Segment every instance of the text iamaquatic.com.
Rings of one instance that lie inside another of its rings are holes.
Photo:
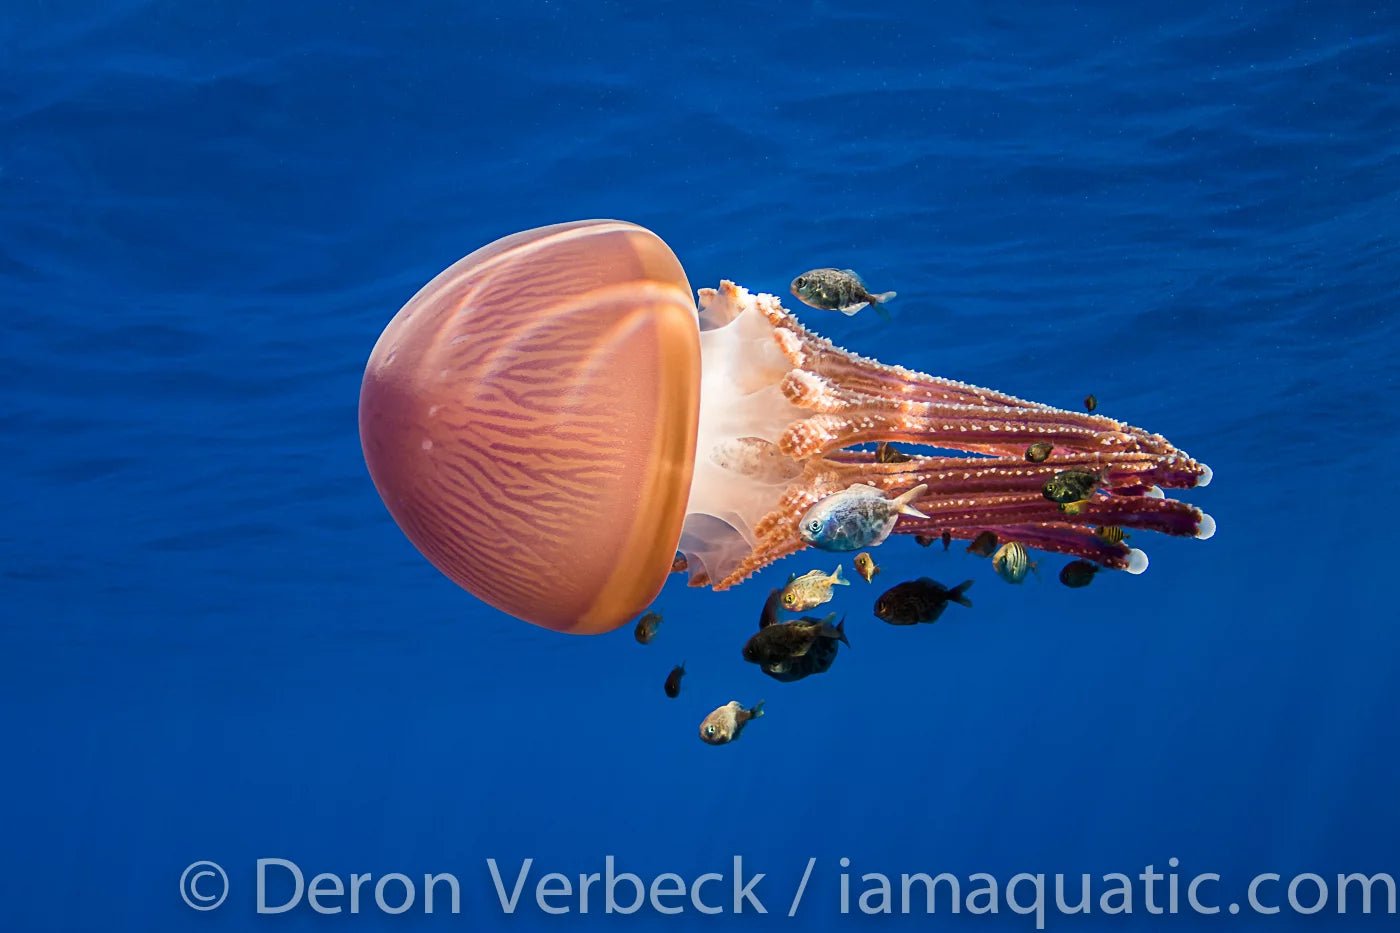
[[[863,915],[916,914],[1023,915],[1044,930],[1048,918],[1098,914],[1114,915],[1315,914],[1352,915],[1397,914],[1396,880],[1388,873],[1298,874],[1258,873],[1232,899],[1218,873],[1181,874],[1177,858],[1168,859],[1166,872],[1149,865],[1136,875],[1019,873],[1003,881],[989,874],[854,872],[849,858],[840,858],[834,878],[821,877],[807,910]],[[654,913],[659,915],[769,913],[769,901],[789,917],[797,916],[819,860],[809,857],[798,883],[783,891],[763,873],[746,870],[742,856],[734,856],[728,872],[708,872],[689,879],[669,871],[647,878],[618,868],[614,856],[605,856],[601,872],[571,874],[539,871],[532,857],[508,866],[488,857],[477,898],[508,914],[535,912],[549,915]],[[285,858],[262,858],[255,863],[250,891],[258,914],[280,914],[301,910],[323,915],[462,913],[463,884],[454,873],[307,873],[299,864]],[[188,907],[202,912],[217,909],[227,901],[232,887],[227,872],[215,862],[199,861],[188,866],[180,877],[180,894]]]

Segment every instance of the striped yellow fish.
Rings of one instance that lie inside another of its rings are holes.
[[[1120,526],[1103,526],[1095,529],[1095,535],[1101,540],[1109,544],[1118,544],[1125,540],[1128,536]]]
[[[993,567],[1000,576],[1009,583],[1018,584],[1024,580],[1028,572],[1036,566],[1030,561],[1024,545],[1016,541],[1012,541],[1001,546],[992,557]]]

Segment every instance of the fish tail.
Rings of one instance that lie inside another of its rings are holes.
[[[893,500],[892,504],[897,513],[916,517],[927,518],[928,516],[908,504],[925,493],[929,487],[922,483]]]
[[[897,292],[893,291],[888,291],[875,295],[869,295],[872,305],[876,307],[897,297]]]
[[[949,595],[950,600],[954,601],[963,606],[969,608],[973,607],[971,601],[964,595],[966,590],[973,584],[974,580],[966,580],[952,589]]]
[[[839,563],[835,570],[830,576],[830,581],[832,585],[850,585],[850,581],[844,578],[842,574],[842,567]]]
[[[761,700],[748,711],[751,719],[761,718],[764,714],[763,709],[765,700]]]
[[[850,648],[850,643],[845,633],[844,624],[845,626],[845,618],[843,617],[840,623],[835,626],[835,631],[837,634],[840,642]]]

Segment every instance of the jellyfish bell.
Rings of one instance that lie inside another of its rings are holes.
[[[589,221],[528,230],[479,249],[433,279],[392,319],[370,356],[360,398],[360,431],[367,465],[379,493],[407,537],[441,572],[491,605],[529,622],[562,631],[593,634],[621,626],[658,594],[679,549],[694,585],[733,586],[767,564],[804,547],[796,522],[813,503],[858,482],[896,494],[927,483],[915,506],[926,518],[901,518],[894,532],[974,538],[981,531],[1132,572],[1145,570],[1146,554],[1093,535],[1100,523],[1207,538],[1215,523],[1198,509],[1150,491],[1206,485],[1211,471],[1157,436],[1097,414],[1071,412],[857,356],[811,333],[773,295],[753,294],[731,282],[700,290],[698,314],[683,268],[662,240],[646,229],[618,221]],[[1041,495],[1041,485],[1057,470],[1102,471],[1101,489],[1074,515],[1065,515]],[[885,464],[856,447],[881,441],[920,444],[961,452]],[[1023,453],[1034,440],[1055,445],[1054,463],[1029,463]]]
[[[559,631],[590,633],[611,630],[646,607],[662,587],[674,556],[691,479],[699,401],[699,348],[691,290],[676,256],[655,234],[627,222],[595,221],[543,227],[506,237],[464,257],[424,286],[388,324],[370,356],[360,395],[359,426],[366,464],[387,509],[412,543],[445,575],[489,604],[527,621]]]

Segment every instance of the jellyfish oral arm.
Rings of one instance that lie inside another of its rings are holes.
[[[804,548],[797,521],[813,503],[859,482],[895,495],[923,483],[929,490],[912,504],[927,518],[901,517],[894,533],[972,538],[985,529],[1041,550],[1070,555],[1110,567],[1138,571],[1147,563],[1141,551],[1095,537],[1094,526],[1110,524],[1183,536],[1209,537],[1215,522],[1190,504],[1159,496],[1161,488],[1189,488],[1210,482],[1210,469],[1172,446],[1165,438],[1100,415],[1069,411],[861,357],[807,331],[777,298],[723,282],[719,289],[700,290],[702,382],[699,452],[733,443],[738,431],[769,444],[789,462],[794,478],[761,481],[728,464],[697,465],[681,545],[692,571],[691,583],[731,587],[773,560]],[[1076,515],[1067,515],[1040,493],[1045,480],[1067,468],[1103,474],[1100,488]],[[876,463],[874,455],[848,448],[882,441],[901,442],[964,452],[967,456],[917,456],[900,463]],[[1025,461],[1025,448],[1038,440],[1054,444],[1055,456],[1040,464]]]

